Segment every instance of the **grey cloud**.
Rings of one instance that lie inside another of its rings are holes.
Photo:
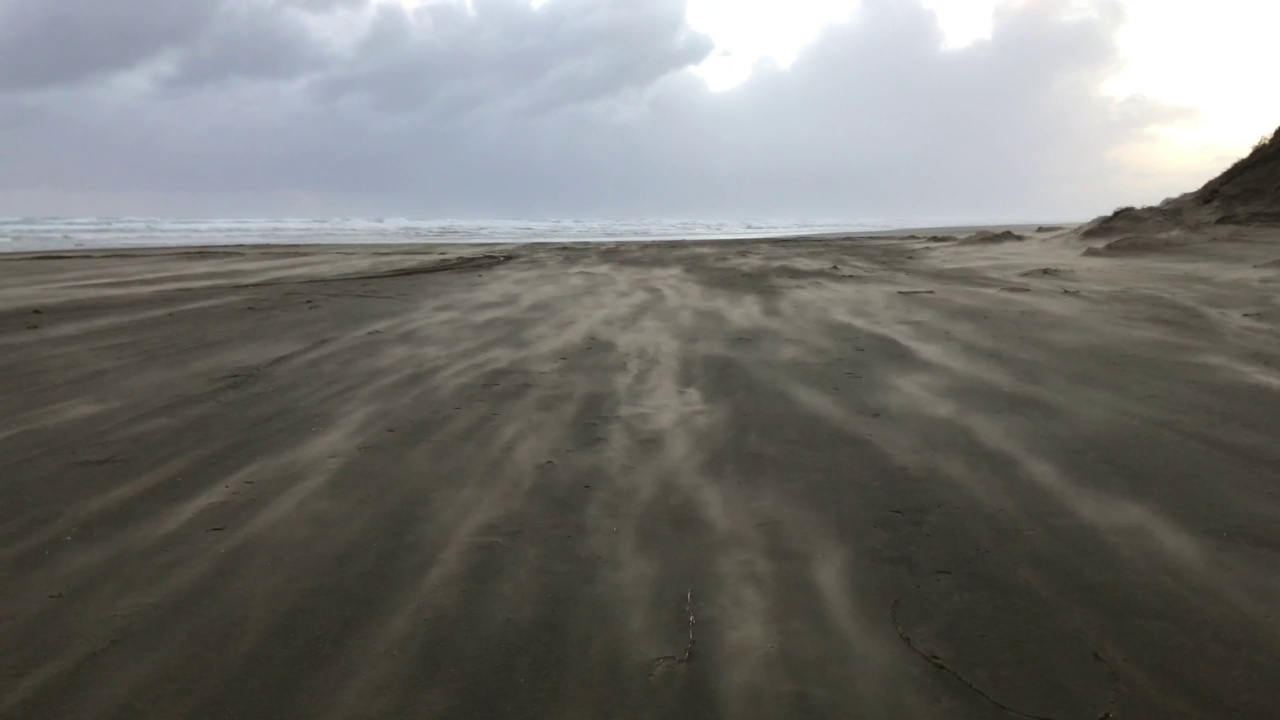
[[[313,12],[330,12],[335,10],[354,9],[366,7],[368,0],[283,0],[301,9]]]
[[[165,79],[168,84],[178,86],[207,84],[230,80],[286,80],[322,71],[335,60],[334,53],[319,41],[307,24],[307,16],[360,7],[364,4],[350,0],[295,0],[288,3],[240,2],[226,3],[212,16],[201,34],[177,56]]]
[[[787,71],[762,67],[743,88],[715,95],[684,69],[705,58],[710,46],[684,24],[682,2],[554,0],[535,12],[516,0],[477,0],[474,15],[451,3],[423,7],[415,19],[389,5],[374,19],[364,40],[339,52],[319,40],[296,15],[335,11],[336,5],[266,4],[276,19],[237,31],[224,14],[179,52],[172,81],[126,101],[103,91],[0,103],[0,129],[20,139],[0,162],[0,213],[27,214],[32,201],[70,213],[104,198],[128,198],[123,213],[268,214],[385,214],[419,216],[662,216],[880,218],[905,220],[1082,217],[1138,198],[1112,152],[1176,112],[1136,97],[1127,101],[1101,96],[1097,87],[1115,66],[1118,14],[1070,20],[1062,2],[1029,3],[1001,14],[993,40],[961,51],[943,51],[933,16],[912,0],[866,0],[855,23],[832,28]],[[262,45],[280,49],[275,57],[249,51]]]
[[[128,69],[170,48],[181,47],[198,35],[217,11],[222,0],[0,0],[0,91],[41,88],[105,76]]]
[[[474,16],[456,2],[421,6],[412,18],[397,6],[383,5],[366,41],[352,59],[321,85],[327,100],[358,95],[385,112],[405,112],[427,108],[441,117],[485,107],[538,111],[566,103],[589,101],[628,88],[644,87],[667,74],[702,61],[712,50],[710,40],[686,28],[683,0],[657,0],[645,3],[590,0],[552,2],[535,11],[526,0],[475,0]]]

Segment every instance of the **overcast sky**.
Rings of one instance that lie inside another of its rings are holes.
[[[1280,94],[1270,90],[1280,57],[1265,33],[1280,16],[1268,3],[1232,0],[1187,9],[1147,0],[543,0],[0,0],[0,215],[545,217],[878,220],[897,222],[1075,219],[1190,189],[1280,122]]]

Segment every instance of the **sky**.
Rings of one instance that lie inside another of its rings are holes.
[[[1158,0],[316,0],[0,0],[0,216],[607,218],[852,221],[915,223],[1085,219],[1123,205],[1152,203],[1200,185],[1280,124],[1280,94],[1270,91],[1280,49],[1267,35],[1280,19],[1280,4],[1241,0],[1180,4]]]

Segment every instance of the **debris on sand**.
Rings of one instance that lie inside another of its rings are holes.
[[[696,642],[695,637],[696,619],[694,614],[692,596],[694,591],[690,589],[686,595],[686,611],[688,619],[688,641],[682,656],[665,656],[652,661],[649,675],[650,679],[655,679],[675,668],[686,666],[693,661]]]
[[[1063,277],[1070,276],[1074,274],[1071,270],[1054,267],[1045,267],[1027,271],[1019,274],[1019,277]]]

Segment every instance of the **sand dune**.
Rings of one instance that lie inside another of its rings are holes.
[[[1171,245],[1213,241],[1222,237],[1217,227],[1272,230],[1280,227],[1280,128],[1273,135],[1260,141],[1252,152],[1197,190],[1169,199],[1157,206],[1143,208],[1127,207],[1087,224],[1078,233],[1085,238],[1114,238],[1119,236],[1169,239]]]

